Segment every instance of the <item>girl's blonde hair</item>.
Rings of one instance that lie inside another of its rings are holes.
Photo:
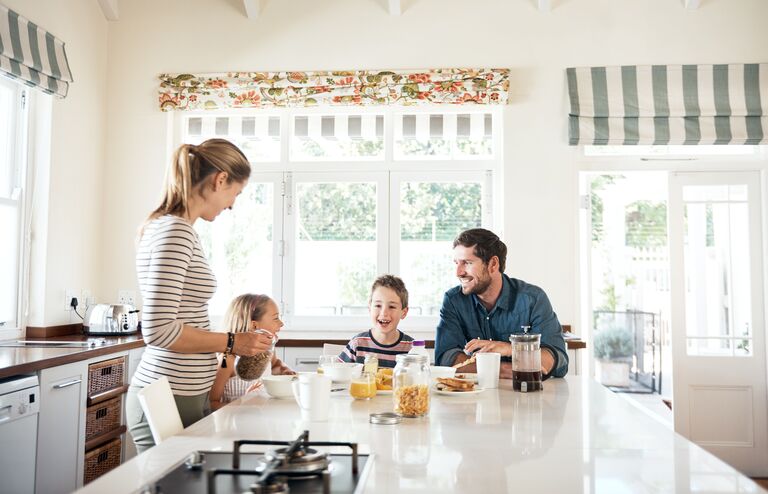
[[[251,320],[259,320],[266,312],[268,303],[273,300],[269,296],[260,294],[243,294],[232,300],[227,309],[222,322],[222,330],[228,332],[243,332],[249,330]]]
[[[202,193],[201,186],[208,177],[219,172],[227,172],[229,182],[245,183],[250,176],[251,168],[247,158],[239,148],[226,139],[209,139],[198,145],[182,144],[175,152],[172,161],[166,170],[161,203],[149,216],[147,221],[168,214],[183,216],[188,213],[189,201],[195,191]]]

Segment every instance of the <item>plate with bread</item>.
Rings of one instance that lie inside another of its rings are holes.
[[[476,394],[485,390],[479,387],[472,380],[453,378],[437,378],[437,382],[434,386],[434,391],[438,394],[453,396],[462,396]]]
[[[389,368],[378,368],[376,375],[376,381],[377,395],[385,395],[392,394],[392,386],[393,370],[395,369]]]

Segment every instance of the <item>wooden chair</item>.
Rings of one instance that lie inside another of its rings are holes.
[[[184,429],[172,392],[170,385],[166,377],[162,377],[153,383],[141,389],[137,394],[139,402],[145,414],[154,440],[157,445],[164,440],[180,432]]]

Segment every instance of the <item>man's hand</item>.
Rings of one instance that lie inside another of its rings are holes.
[[[499,341],[472,339],[465,346],[465,351],[472,353],[476,352],[485,353],[489,352],[500,353],[502,356],[511,357],[512,347],[510,343]]]
[[[458,367],[456,370],[457,373],[475,373],[477,372],[475,363],[471,363],[464,366]],[[458,353],[455,358],[452,365],[454,366],[469,359],[467,355],[463,353]]]
[[[541,348],[541,371],[543,375],[549,375],[553,368],[555,364],[555,359],[554,355],[550,349],[546,348]]]

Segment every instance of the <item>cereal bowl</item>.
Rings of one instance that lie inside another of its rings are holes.
[[[270,396],[274,398],[288,398],[293,397],[292,385],[292,381],[297,378],[297,376],[291,375],[273,375],[261,377],[261,380],[267,393]]]
[[[323,374],[331,378],[335,382],[349,382],[353,377],[357,377],[361,375],[363,364],[359,363],[355,363],[337,362],[338,363],[327,364],[322,366]]]
[[[456,370],[455,368],[448,366],[430,366],[430,374],[433,379],[442,378],[449,378],[454,377]]]

